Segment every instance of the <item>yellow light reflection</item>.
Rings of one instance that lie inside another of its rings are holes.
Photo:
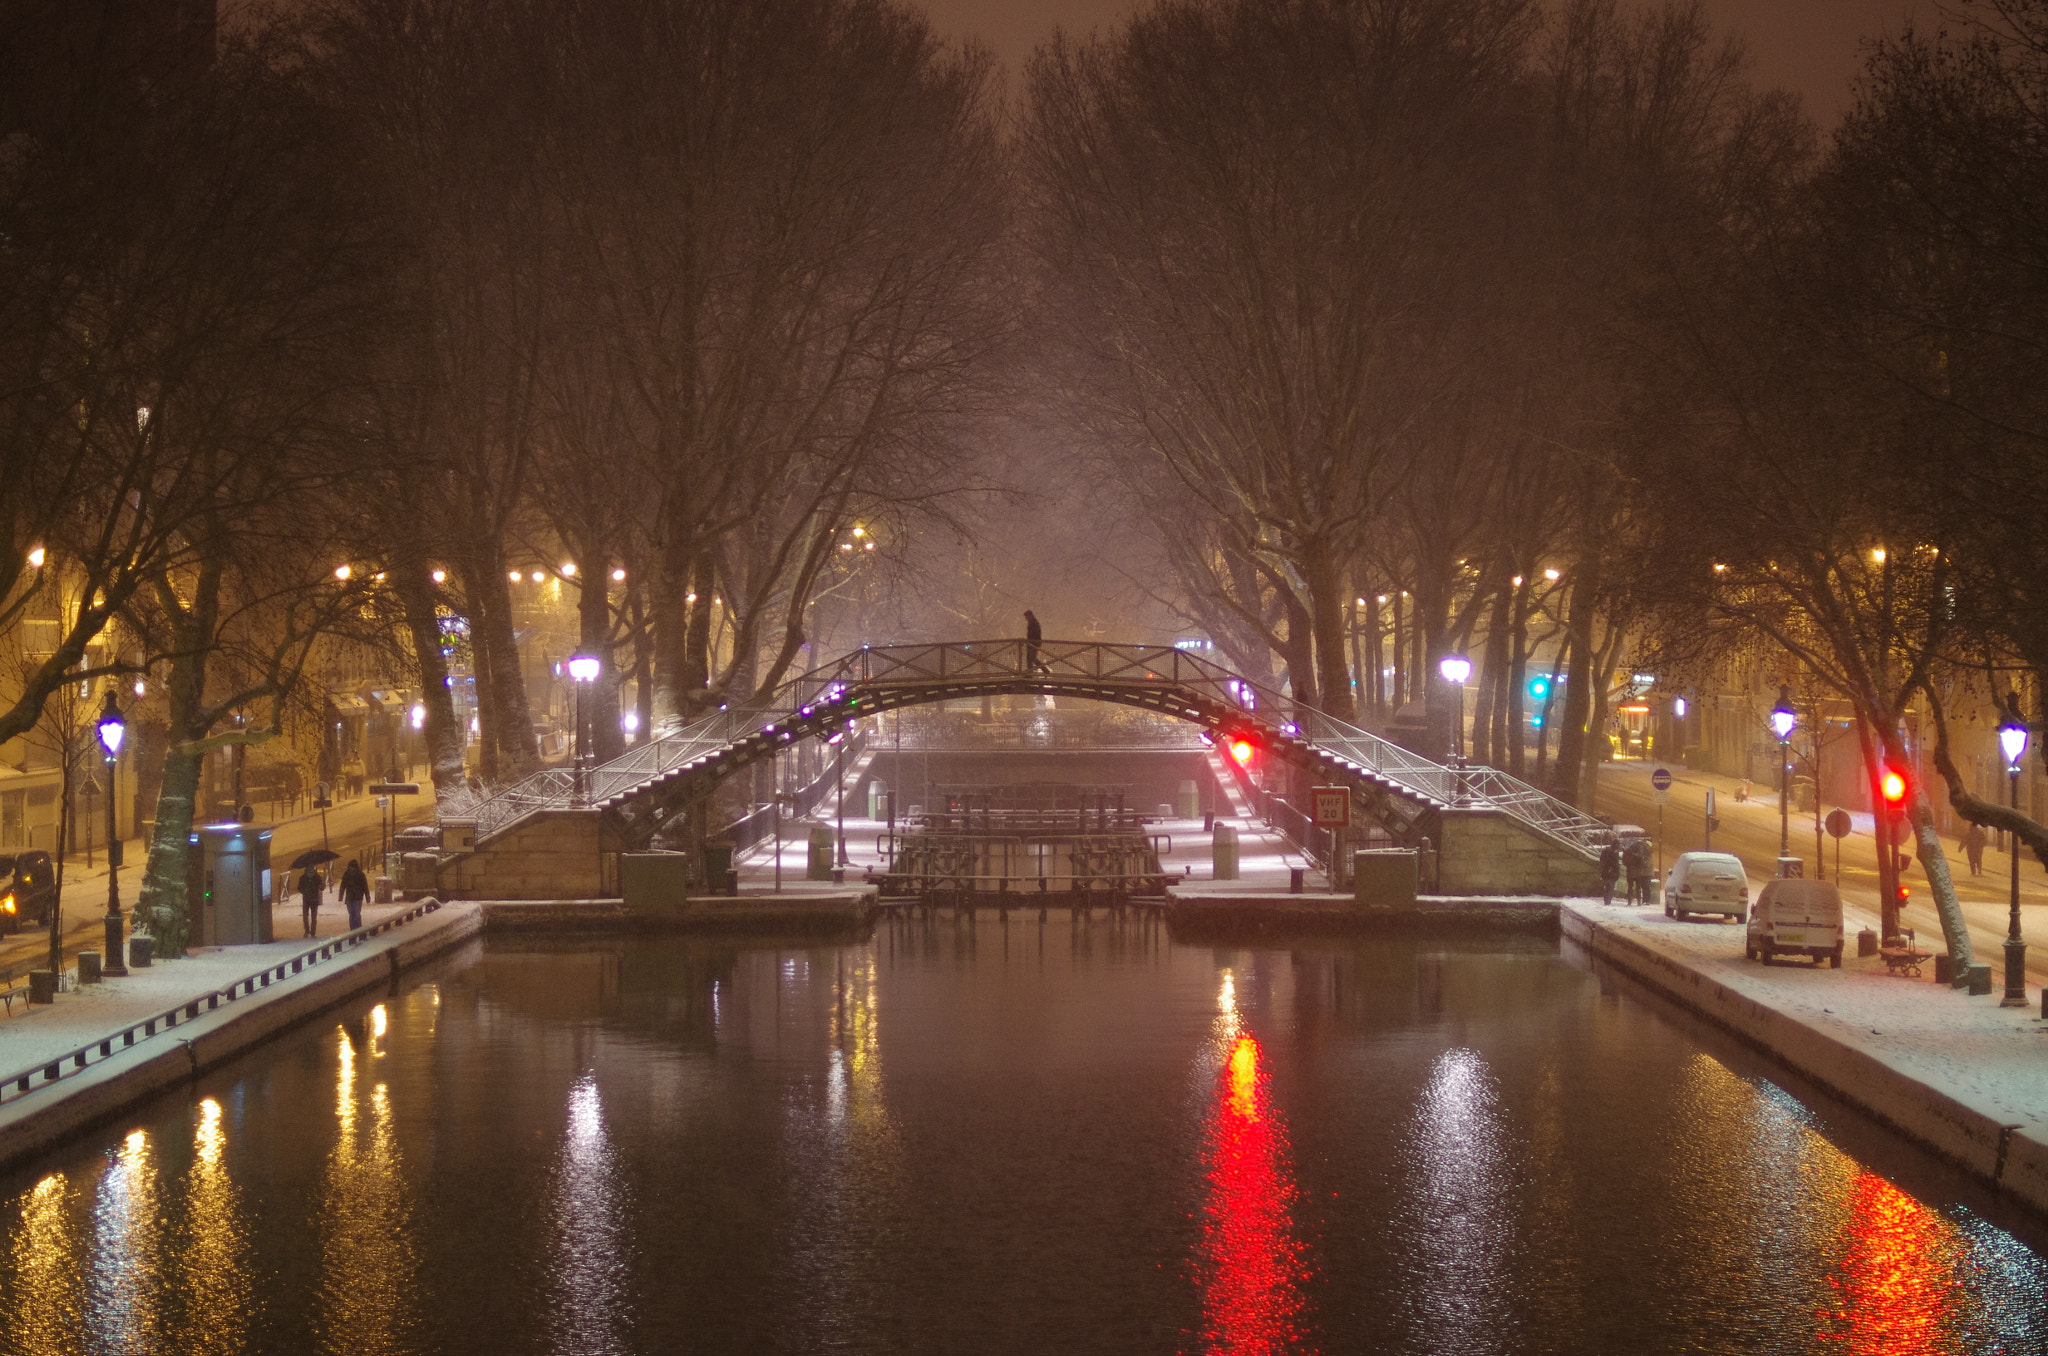
[[[1235,1113],[1247,1123],[1256,1123],[1260,1118],[1256,1097],[1258,1068],[1258,1046],[1248,1035],[1238,1039],[1230,1054],[1228,1070],[1229,1094]]]
[[[14,1202],[21,1220],[11,1237],[11,1271],[18,1285],[2,1307],[4,1350],[24,1356],[51,1356],[76,1350],[82,1310],[77,1223],[67,1180],[54,1172],[44,1177]]]
[[[94,1236],[88,1268],[85,1324],[94,1348],[115,1351],[149,1351],[163,1348],[159,1306],[162,1244],[157,1166],[146,1131],[132,1131],[99,1180],[93,1207]]]
[[[385,1005],[377,1004],[369,1014],[369,1050],[372,1058],[382,1058],[385,1053],[381,1047],[381,1042],[387,1031],[389,1019]]]
[[[225,1167],[226,1138],[222,1107],[209,1097],[201,1102],[195,1134],[195,1160],[189,1176],[187,1199],[187,1236],[178,1258],[179,1296],[184,1309],[174,1347],[183,1352],[229,1353],[242,1351],[246,1341],[248,1304],[252,1283],[245,1269],[248,1241],[240,1215],[238,1193]]]
[[[365,1116],[353,1043],[345,1027],[338,1032],[336,1083],[337,1138],[321,1182],[319,1216],[323,1230],[323,1259],[315,1322],[325,1351],[346,1350],[353,1356],[371,1356],[413,1350],[417,1339],[415,1276],[419,1264],[412,1236],[412,1212],[403,1165],[395,1140],[394,1116],[387,1084],[380,1082],[371,1087]]]

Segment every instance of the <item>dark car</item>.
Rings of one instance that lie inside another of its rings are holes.
[[[0,894],[0,931],[11,933],[18,931],[26,924],[47,925],[57,894],[54,865],[49,854],[41,851],[28,851],[12,855],[0,854],[0,879],[8,882]]]

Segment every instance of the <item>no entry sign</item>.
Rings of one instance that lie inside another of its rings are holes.
[[[1319,828],[1344,828],[1350,825],[1351,796],[1349,788],[1341,786],[1312,788],[1311,795],[1312,822]]]
[[[1651,781],[1654,788],[1659,791],[1668,791],[1673,782],[1673,777],[1670,771],[1663,767],[1658,767],[1651,773]]]

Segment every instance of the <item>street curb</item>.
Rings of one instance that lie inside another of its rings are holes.
[[[473,905],[450,902],[426,917],[366,942],[347,957],[315,966],[230,1005],[205,1014],[0,1109],[0,1171],[8,1171],[174,1087],[188,1083],[288,1029],[377,986],[395,982],[399,974],[480,934],[483,914]]]
[[[1562,935],[1750,1046],[1778,1060],[1864,1115],[1952,1164],[2026,1209],[2048,1218],[2048,1127],[2013,1123],[1986,1112],[1898,1070],[1884,1060],[1825,1031],[1738,992],[1678,958],[1667,955],[1584,914],[1567,901],[1560,909]]]

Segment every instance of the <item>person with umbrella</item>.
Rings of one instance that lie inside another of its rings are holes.
[[[316,867],[339,856],[327,849],[315,849],[302,854],[292,862],[292,869],[302,870],[295,885],[302,902],[302,915],[306,937],[316,936],[318,911],[324,891],[324,882]]]
[[[356,859],[350,859],[340,881],[340,896],[347,911],[349,931],[353,931],[362,927],[362,909],[369,893],[369,881]]]

